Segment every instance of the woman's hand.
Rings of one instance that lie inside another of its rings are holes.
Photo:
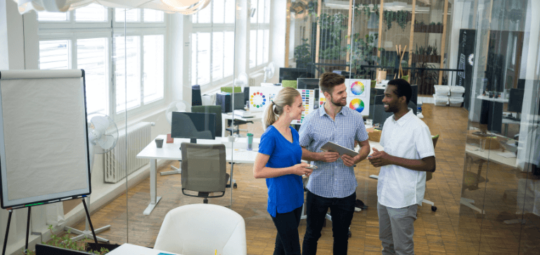
[[[313,170],[308,168],[309,164],[302,162],[291,167],[292,173],[293,174],[301,176],[305,175],[306,177],[310,175],[311,174]]]

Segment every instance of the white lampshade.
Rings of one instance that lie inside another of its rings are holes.
[[[175,11],[179,12],[183,14],[193,14],[205,8],[211,1],[212,0],[161,0],[163,3],[175,9]]]

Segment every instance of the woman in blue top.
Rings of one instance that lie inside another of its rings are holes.
[[[262,136],[253,170],[255,178],[266,178],[268,190],[268,201],[267,210],[271,216],[277,229],[277,233],[274,254],[301,255],[298,230],[304,198],[302,175],[309,176],[312,171],[306,163],[301,163],[302,151],[299,142],[299,136],[296,130],[290,126],[291,121],[301,118],[301,114],[304,110],[300,93],[295,89],[286,87],[282,89],[269,105],[265,112],[264,123],[266,130]]]

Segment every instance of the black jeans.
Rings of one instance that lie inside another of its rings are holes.
[[[332,223],[332,228],[334,240],[333,247],[333,254],[338,255],[347,254],[348,246],[348,232],[353,216],[356,197],[356,193],[344,198],[325,198],[314,194],[307,190],[306,208],[307,218],[307,228],[303,243],[303,255],[315,255],[317,251],[317,244],[318,240],[321,236],[321,231],[325,220],[325,216],[329,208],[331,209]]]
[[[299,207],[291,212],[285,213],[276,213],[276,217],[271,217],[277,229],[277,233],[275,246],[274,255],[301,255],[300,248],[298,228],[300,222],[302,207]]]

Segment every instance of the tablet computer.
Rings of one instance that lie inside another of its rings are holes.
[[[344,147],[337,144],[331,142],[327,142],[326,144],[321,147],[321,150],[327,152],[327,151],[332,152],[338,152],[340,155],[341,156],[345,154],[350,156],[353,157],[359,154],[356,152],[355,151]]]

